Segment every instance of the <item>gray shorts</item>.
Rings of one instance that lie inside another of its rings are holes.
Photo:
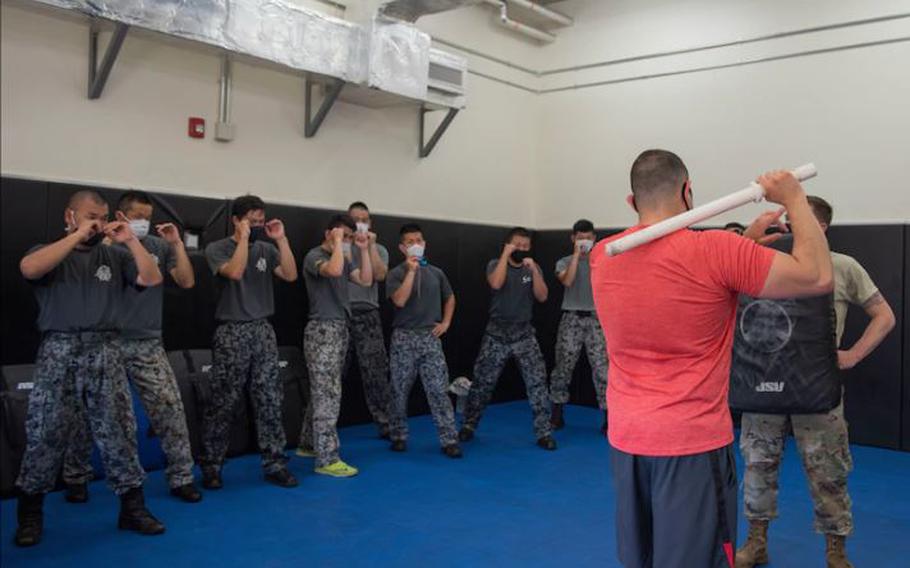
[[[611,448],[611,466],[617,499],[616,522],[618,557],[626,568],[732,568],[735,549],[737,506],[737,476],[732,445],[705,453],[674,457],[653,457],[633,455]]]

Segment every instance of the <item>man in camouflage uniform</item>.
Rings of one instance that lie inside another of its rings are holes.
[[[109,485],[122,500],[118,527],[146,534],[162,534],[166,528],[146,510],[142,488],[144,477],[137,451],[135,418],[123,363],[117,314],[124,289],[130,286],[155,287],[163,280],[156,264],[125,222],[106,223],[109,205],[94,191],[83,190],[72,195],[65,210],[66,236],[56,242],[32,248],[19,264],[23,276],[33,285],[40,310],[37,325],[43,334],[26,423],[27,445],[16,484],[21,492],[17,510],[18,525],[14,542],[20,547],[38,544],[43,530],[43,496],[53,488],[66,450],[68,428],[76,419],[76,410],[83,402],[93,437],[98,442]],[[121,246],[98,246],[105,235]]]
[[[385,281],[388,268],[389,254],[386,248],[377,242],[377,235],[372,230],[369,210],[364,202],[355,202],[349,206],[348,213],[356,224],[357,232],[367,235],[369,242],[368,253],[372,267],[374,284],[368,288],[353,282],[348,283],[351,306],[350,333],[351,339],[349,353],[353,353],[357,358],[367,406],[382,438],[389,439],[389,422],[388,409],[390,402],[389,364],[384,338],[378,299],[378,282]],[[353,261],[355,265],[360,265],[360,249],[356,247],[353,251]]]
[[[748,568],[768,562],[767,531],[769,522],[777,516],[777,501],[779,469],[788,428],[791,425],[808,480],[815,508],[815,530],[826,536],[826,559],[828,568],[843,568],[853,566],[846,557],[845,538],[854,531],[850,499],[847,489],[847,476],[852,467],[847,427],[842,402],[828,413],[800,415],[743,414],[740,444],[746,467],[744,482],[744,510],[749,523],[749,539],[736,555],[736,568]],[[862,306],[871,319],[863,335],[850,349],[838,351],[838,363],[841,369],[850,369],[871,353],[894,327],[895,321],[892,310],[867,273],[855,259],[832,251],[835,286],[834,294],[837,344],[841,342],[848,308],[850,304]],[[810,196],[809,202],[822,228],[826,231],[832,220],[832,207],[821,198]]]
[[[342,373],[349,342],[349,321],[351,309],[348,284],[353,283],[362,287],[369,287],[373,285],[368,238],[363,232],[354,237],[354,221],[347,215],[334,215],[325,230],[323,243],[309,251],[304,260],[303,271],[309,302],[309,318],[304,335],[304,349],[309,375],[310,394],[301,432],[298,455],[316,457],[316,473],[336,477],[352,477],[359,471],[340,459],[337,422],[340,411],[342,387]],[[360,252],[360,265],[355,267],[351,262],[353,241]]]
[[[484,410],[489,402],[501,373],[508,359],[514,357],[522,375],[533,414],[533,424],[538,446],[547,450],[556,450],[550,421],[545,364],[536,336],[536,331],[531,323],[533,302],[546,302],[548,290],[539,266],[530,256],[531,236],[527,229],[516,227],[509,231],[500,257],[489,262],[487,266],[487,280],[493,292],[490,307],[490,318],[475,365],[473,382],[465,404],[463,425],[459,435],[460,441],[470,441],[473,437]]]
[[[606,407],[606,392],[608,364],[604,334],[594,308],[590,276],[589,253],[596,240],[593,224],[587,220],[583,219],[576,222],[572,231],[573,254],[562,258],[556,263],[556,275],[565,288],[562,304],[563,311],[558,331],[556,347],[556,361],[550,377],[550,393],[552,404],[551,424],[556,430],[564,427],[563,405],[569,402],[569,388],[581,350],[585,348],[592,373],[592,378],[599,407],[605,413],[601,430],[605,435],[607,426]]]
[[[391,422],[391,451],[406,452],[408,433],[407,417],[409,395],[419,373],[424,388],[443,451],[449,458],[462,458],[462,452],[458,444],[453,407],[448,393],[449,373],[440,338],[450,327],[455,307],[455,297],[448,279],[441,269],[428,263],[425,259],[426,244],[420,227],[415,224],[406,224],[401,228],[399,248],[406,260],[391,270],[388,275],[386,292],[395,307],[390,360],[392,389]]]
[[[232,207],[233,236],[208,244],[205,250],[206,259],[222,288],[215,315],[219,323],[213,339],[212,399],[204,408],[201,460],[204,488],[219,489],[223,486],[221,471],[229,443],[230,428],[235,406],[248,383],[257,435],[266,481],[282,487],[295,487],[298,480],[288,471],[282,416],[283,385],[280,378],[277,342],[273,328],[267,319],[274,313],[273,275],[288,283],[297,280],[297,266],[282,223],[278,218],[265,222],[265,203],[257,196],[247,195],[234,200]],[[266,237],[276,243],[265,242]]]
[[[198,502],[203,497],[193,484],[193,463],[185,414],[177,383],[162,344],[163,286],[146,289],[126,288],[120,313],[122,320],[122,349],[127,375],[136,389],[149,417],[151,425],[159,437],[168,463],[166,471],[172,495],[188,502]],[[154,205],[144,192],[128,191],[119,199],[117,217],[119,221],[126,222],[163,273],[169,272],[179,287],[187,289],[194,285],[193,270],[177,228],[171,222],[156,226],[160,237],[148,234]],[[64,460],[63,479],[67,486],[67,500],[76,504],[88,501],[87,483],[94,477],[90,461],[92,444],[87,422],[78,418],[71,427],[71,441]]]

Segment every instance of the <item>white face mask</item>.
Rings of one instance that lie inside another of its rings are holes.
[[[578,245],[581,252],[586,253],[592,249],[594,245],[594,241],[587,239],[576,240],[577,245]]]
[[[346,242],[342,242],[342,249],[344,254],[346,255],[350,255],[352,250],[352,246],[351,243]]]
[[[148,235],[150,227],[150,220],[129,220],[128,223],[130,228],[137,238],[141,239],[146,237]]]
[[[425,253],[425,246],[418,244],[413,244],[407,248],[407,255],[410,257],[415,257],[419,259],[422,259]]]
[[[358,233],[362,233],[364,234],[368,233],[370,229],[370,225],[367,223],[358,222],[357,224],[356,222],[356,229]]]

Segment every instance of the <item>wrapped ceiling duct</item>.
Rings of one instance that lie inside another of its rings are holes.
[[[430,36],[408,22],[376,14],[362,25],[337,18],[282,0],[34,0],[40,3],[77,11],[88,15],[205,43],[282,64],[291,68],[326,76],[422,101],[426,100],[430,60]],[[469,2],[450,0],[416,0],[412,2],[391,2],[398,7],[391,12],[403,11],[410,4],[409,13],[419,18],[421,8],[431,13],[460,6]]]
[[[464,6],[475,4],[480,0],[393,0],[395,1],[386,2],[380,7],[379,13],[385,16],[399,19],[410,22],[414,22],[422,16],[450,10]]]

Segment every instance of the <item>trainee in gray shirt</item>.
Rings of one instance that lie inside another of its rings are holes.
[[[41,278],[31,281],[39,307],[37,326],[40,331],[104,331],[120,329],[122,319],[119,314],[125,289],[136,286],[138,271],[132,254],[124,248],[99,244],[88,249],[75,249],[55,267]],[[46,245],[39,245],[29,250],[30,254]]]
[[[162,320],[164,289],[163,285],[147,288],[126,287],[123,297],[123,305],[121,310],[122,322],[122,334],[124,338],[135,339],[160,338],[162,334]],[[140,241],[156,263],[163,275],[168,273],[176,266],[176,257],[169,243],[162,238],[152,235],[148,235]],[[128,252],[125,245],[115,245]]]
[[[261,241],[257,241],[250,245],[247,265],[242,278],[238,281],[226,278],[219,274],[219,269],[231,259],[238,244],[230,237],[209,244],[205,250],[206,260],[221,286],[221,292],[215,314],[217,321],[251,321],[268,317],[274,313],[274,299],[273,284],[274,272],[280,263],[280,253],[275,245]]]
[[[355,282],[349,281],[348,286],[350,301],[353,309],[358,310],[379,309],[378,294],[378,283],[374,280],[372,286],[368,287],[361,286]],[[386,248],[382,245],[377,243],[377,251],[380,258],[387,267],[389,259],[389,254]],[[352,254],[354,266],[359,267],[361,253],[359,247],[355,247]],[[373,272],[375,275],[375,267],[373,267]]]
[[[533,278],[531,270],[525,266],[517,267],[508,264],[506,279],[502,287],[498,290],[491,290],[492,294],[489,312],[491,320],[513,323],[523,323],[531,321],[534,301],[533,292]],[[492,259],[487,266],[487,275],[492,274],[500,259]]]
[[[309,320],[346,320],[350,314],[349,283],[360,286],[349,279],[353,268],[351,262],[345,260],[343,274],[337,278],[325,277],[319,273],[320,265],[330,261],[332,254],[320,245],[310,250],[305,257],[303,265],[303,271],[309,302]]]
[[[421,330],[432,329],[438,323],[442,321],[443,313],[443,302],[454,294],[448,279],[442,270],[435,266],[427,264],[419,267],[416,273],[411,295],[403,308],[396,308],[392,327],[413,330]],[[386,282],[386,289],[387,297],[391,297],[401,286],[407,273],[407,263],[405,262],[388,271]]]
[[[575,278],[571,286],[564,288],[564,293],[562,303],[562,309],[572,311],[594,311],[594,307],[590,275],[589,255],[585,254],[579,257]],[[557,275],[567,270],[572,258],[572,255],[561,258],[556,265],[556,271]]]

